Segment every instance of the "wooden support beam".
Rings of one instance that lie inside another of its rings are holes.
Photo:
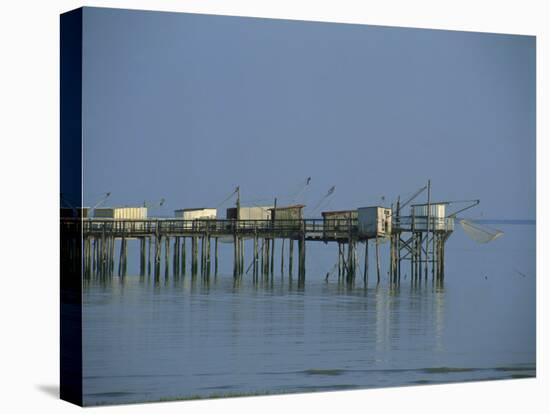
[[[197,273],[198,268],[197,263],[198,257],[197,259],[198,251],[198,243],[197,236],[193,236],[191,239],[192,246],[191,247],[191,271],[192,277],[195,277]]]
[[[293,274],[293,255],[294,245],[294,241],[295,240],[291,239],[289,241],[289,277],[292,278]]]
[[[376,252],[376,257],[377,275],[377,284],[381,283],[380,282],[380,261],[379,242],[378,235],[376,235],[376,246],[375,244]]]
[[[281,271],[281,277],[285,276],[284,275],[284,250],[285,240],[283,237],[281,245],[281,268],[280,273]]]
[[[270,262],[270,273],[273,278],[274,272],[274,266],[275,248],[275,238],[272,238],[271,241],[271,246],[270,251],[271,255]]]
[[[169,271],[170,253],[170,236],[165,236],[165,278],[169,278]]]
[[[151,249],[152,237],[150,236],[146,238],[148,239],[148,241],[147,268],[147,273],[149,277],[151,274]]]
[[[206,243],[207,247],[207,262],[206,271],[207,277],[210,277],[211,269],[211,236],[209,235],[207,235]]]
[[[186,274],[186,237],[184,236],[182,241],[181,258],[181,273],[184,277]]]
[[[145,274],[145,237],[144,239],[143,237],[139,239],[140,245],[140,276],[144,276]]]
[[[154,277],[157,282],[160,276],[160,272],[161,250],[161,244],[162,240],[160,239],[163,237],[158,234],[155,237],[155,243],[154,270]]]
[[[215,237],[215,276],[219,275],[218,274],[218,237]]]
[[[364,267],[364,273],[363,277],[365,285],[366,286],[368,282],[368,268],[369,264],[368,257],[368,239],[366,239],[365,242],[365,248]]]
[[[173,270],[173,276],[176,277],[179,275],[179,265],[178,261],[179,257],[179,237],[175,235],[174,239],[173,248],[173,256],[172,260]]]

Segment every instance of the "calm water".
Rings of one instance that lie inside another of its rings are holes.
[[[352,289],[338,284],[336,274],[325,281],[325,275],[334,265],[337,247],[308,243],[306,284],[301,287],[278,272],[271,281],[254,284],[249,276],[244,276],[240,284],[235,286],[231,273],[231,245],[221,246],[220,275],[207,284],[199,278],[162,279],[158,284],[148,277],[128,276],[123,280],[116,277],[107,282],[89,281],[84,286],[84,400],[86,405],[111,404],[177,398],[191,398],[243,394],[297,392],[365,388],[462,381],[529,377],[535,375],[535,225],[497,225],[506,235],[489,244],[481,245],[469,240],[458,228],[447,244],[445,285],[437,288],[430,281],[412,287],[405,263],[400,288],[389,287],[385,276],[378,288],[372,271],[366,289],[360,276]]]

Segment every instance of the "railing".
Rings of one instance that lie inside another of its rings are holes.
[[[350,231],[350,220],[344,219],[325,220],[321,219],[286,220],[226,220],[200,219],[194,220],[168,219],[127,220],[105,219],[83,219],[82,223],[83,233],[100,233],[104,231],[108,233],[127,234],[139,233],[152,234],[178,234],[203,233],[228,235],[232,234],[277,232],[284,233],[300,232],[321,234],[328,229],[340,231]],[[356,228],[356,221],[352,221],[351,226]]]
[[[401,218],[400,216],[399,223],[392,223],[402,231],[428,231],[428,221],[426,216],[418,217],[406,216]],[[446,217],[430,217],[429,226],[430,231],[435,231],[450,232],[454,231],[454,218]]]
[[[358,224],[357,219],[315,219],[281,220],[269,220],[199,219],[195,220],[173,219],[122,220],[116,219],[71,219],[61,219],[66,229],[77,228],[81,225],[83,234],[90,234],[99,235],[103,233],[119,236],[142,236],[159,234],[190,235],[194,234],[227,235],[253,235],[266,236],[270,233],[276,233],[280,236],[289,237],[300,235],[313,238],[340,238],[358,235]],[[394,231],[427,231],[427,217],[415,217],[403,216],[393,222]],[[454,218],[430,217],[430,231],[454,231]]]

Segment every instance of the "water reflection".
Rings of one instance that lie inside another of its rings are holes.
[[[532,248],[499,250],[490,246],[481,253],[456,248],[450,255],[445,283],[424,277],[413,280],[405,272],[400,283],[389,283],[389,278],[383,277],[380,284],[372,277],[365,286],[361,277],[350,283],[325,278],[326,272],[308,272],[305,280],[278,274],[254,278],[251,274],[235,278],[227,272],[207,277],[173,272],[157,277],[146,272],[140,276],[103,273],[83,279],[83,299],[84,393],[88,404],[125,402],[179,397],[357,388],[533,376],[535,367],[535,279],[514,275],[513,268],[520,268],[524,274],[534,274]],[[532,239],[532,230],[525,231],[516,240]],[[517,247],[509,231],[507,240]]]

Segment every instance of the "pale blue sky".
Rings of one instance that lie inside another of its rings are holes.
[[[172,209],[216,205],[239,183],[243,201],[280,198],[282,203],[310,175],[311,187],[302,200],[311,206],[333,185],[337,186],[328,209],[354,208],[379,203],[382,195],[388,200],[414,192],[431,177],[435,199],[481,198],[482,204],[471,216],[513,219],[535,219],[535,37],[506,35],[170,13],[84,8],[83,69],[84,205],[93,205],[104,191],[113,192],[109,204],[135,204],[166,198],[166,206],[158,214],[172,214]]]

